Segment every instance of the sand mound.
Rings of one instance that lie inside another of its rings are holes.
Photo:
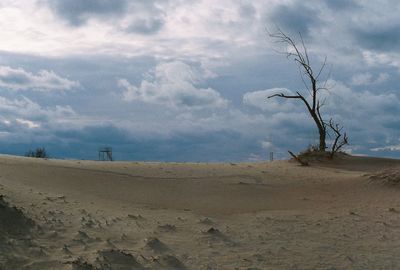
[[[146,248],[151,250],[157,253],[161,253],[166,251],[169,250],[167,246],[157,238],[153,237],[151,237],[145,240],[146,244]]]
[[[25,235],[29,233],[30,229],[34,226],[34,222],[29,218],[25,216],[23,212],[19,209],[15,207],[11,206],[4,200],[4,196],[0,195],[0,235],[5,236],[17,237],[21,235]]]
[[[13,206],[4,200],[4,196],[0,195],[0,269],[4,270],[11,269],[20,269],[20,266],[28,263],[27,257],[31,256],[37,258],[43,257],[46,253],[32,241],[31,232],[36,224],[19,209]]]
[[[181,270],[186,269],[185,265],[177,258],[175,256],[171,255],[163,255],[163,256],[156,258],[155,261],[156,264],[153,267],[153,269],[164,269],[177,270]]]
[[[212,225],[214,224],[214,220],[213,222],[210,218],[206,217],[201,219],[200,219],[199,223],[207,225]]]
[[[112,270],[116,269],[121,270],[140,270],[145,269],[136,259],[133,255],[120,250],[114,249],[104,250],[98,251],[98,255],[93,264],[88,262],[82,257],[80,257],[71,262],[72,268],[74,270]]]
[[[158,229],[165,232],[175,232],[176,230],[176,226],[171,224],[165,224],[164,225],[160,225],[159,224]]]
[[[397,168],[393,168],[387,169],[371,174],[364,175],[369,178],[370,182],[383,184],[386,185],[399,185],[400,183],[400,169],[398,166]]]
[[[119,250],[105,250],[99,252],[99,256],[96,261],[100,264],[100,269],[111,269],[132,270],[137,270],[144,269],[144,268],[136,259],[133,255],[124,252]]]
[[[219,229],[212,227],[211,227],[205,232],[204,233],[212,237],[227,240],[227,239],[226,235],[222,233]]]
[[[84,260],[83,258],[79,257],[79,258],[72,262],[72,270],[95,270],[96,268],[92,265]]]
[[[313,151],[308,150],[301,152],[298,156],[302,161],[311,162],[322,162],[336,160],[340,160],[344,159],[349,156],[349,155],[343,152],[339,152],[335,154],[333,158],[331,158],[330,153],[329,151],[324,152],[320,151]]]
[[[211,227],[206,231],[202,232],[206,235],[211,239],[216,240],[221,240],[225,241],[230,242],[227,236],[224,234],[219,230],[213,227]]]

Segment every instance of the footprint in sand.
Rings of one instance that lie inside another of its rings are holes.
[[[210,218],[206,217],[202,219],[199,221],[199,223],[207,225],[211,225],[215,224],[214,221],[213,222]]]
[[[168,251],[169,249],[166,245],[157,238],[153,237],[151,237],[146,239],[145,240],[145,248],[149,249],[156,253],[162,253]]]
[[[73,241],[81,244],[85,246],[89,243],[98,242],[102,240],[99,238],[93,238],[89,236],[86,232],[82,231],[78,231],[78,232],[74,238],[73,237]]]
[[[80,257],[75,260],[71,262],[72,268],[74,270],[93,270],[98,269],[95,267],[91,264],[86,261],[81,257]]]
[[[176,226],[171,224],[165,224],[163,225],[159,225],[158,228],[160,231],[167,232],[175,232],[176,230]]]
[[[64,244],[63,248],[62,249],[63,253],[67,254],[68,255],[72,255],[73,254],[69,248],[68,245]]]
[[[136,270],[145,269],[137,260],[134,256],[130,254],[120,250],[105,250],[103,251],[99,251],[99,256],[96,260],[100,267],[100,269],[119,269]]]
[[[153,269],[157,269],[174,270],[182,270],[186,269],[185,265],[177,258],[175,256],[171,255],[164,255],[154,258],[153,263]]]
[[[111,239],[107,239],[106,241],[106,245],[110,248],[114,248],[113,249],[117,247],[112,243]]]
[[[223,233],[219,230],[213,227],[212,227],[207,230],[208,231],[203,231],[203,234],[207,236],[209,240],[221,241],[221,240],[228,244],[232,245],[236,245],[235,242],[234,242],[230,239]]]

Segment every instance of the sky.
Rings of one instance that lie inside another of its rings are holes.
[[[333,118],[343,126],[349,137],[348,153],[400,158],[400,19],[400,2],[391,0],[370,1],[352,0],[219,0],[22,0],[2,0],[0,5],[0,153],[22,155],[29,149],[44,147],[53,158],[97,159],[99,147],[111,146],[116,160],[216,162],[257,161],[268,159],[271,151],[278,159],[287,157],[287,150],[298,151],[318,142],[318,133],[312,120],[298,100],[266,99],[269,95],[279,92],[289,93],[298,91],[307,94],[296,63],[281,53],[288,49],[267,34],[279,28],[299,42],[300,32],[308,49],[313,68],[318,69],[326,56],[328,64],[320,81],[330,89],[323,94],[327,104],[321,109],[325,119]]]

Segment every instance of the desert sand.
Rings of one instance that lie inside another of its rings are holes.
[[[400,160],[343,156],[334,161],[312,161],[310,167],[303,167],[292,161],[280,161],[257,163],[218,164],[111,162],[48,160],[7,156],[0,156],[0,259],[0,269],[400,269],[400,190],[397,184],[400,180]]]

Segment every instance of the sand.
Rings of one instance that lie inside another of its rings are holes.
[[[400,187],[394,179],[400,178],[400,161],[387,159],[343,156],[334,161],[312,161],[310,167],[303,167],[292,161],[277,161],[266,163],[237,163],[219,164],[108,162],[51,160],[4,156],[0,156],[0,204],[0,269],[400,269]]]

